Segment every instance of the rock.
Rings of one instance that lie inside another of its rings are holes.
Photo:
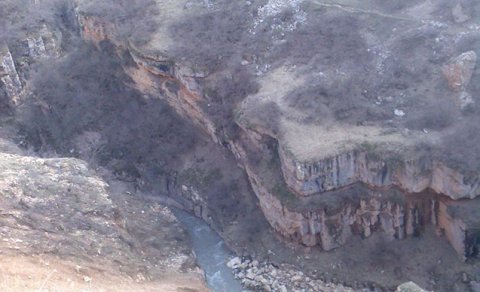
[[[20,80],[18,74],[15,64],[9,49],[7,46],[0,46],[0,84],[4,89],[7,95],[10,100],[11,105],[14,105],[18,103],[20,94],[22,90],[22,85]]]
[[[394,112],[395,116],[401,117],[405,116],[405,112],[401,110],[397,109],[395,109]]]
[[[250,262],[247,260],[244,261],[240,264],[238,268],[241,269],[246,269],[249,265]]]
[[[452,15],[456,23],[462,23],[467,21],[470,20],[471,17],[467,14],[466,15],[465,10],[459,2],[452,10]]]
[[[427,291],[423,289],[416,284],[412,282],[406,282],[408,283],[401,284],[401,285],[397,287],[396,292],[427,292]]]
[[[474,281],[470,282],[470,287],[473,292],[480,292],[480,282],[479,282]]]
[[[46,56],[47,52],[45,46],[45,45],[41,36],[37,35],[32,37],[27,38],[27,42],[29,51],[29,56],[35,58],[42,57]]]
[[[293,276],[291,279],[293,282],[298,282],[302,280],[302,276],[298,275]]]
[[[241,263],[241,259],[239,257],[235,257],[233,258],[227,262],[227,266],[232,269],[235,269],[239,267]]]
[[[462,110],[465,109],[471,105],[475,104],[474,103],[474,101],[472,97],[468,92],[464,91],[462,91],[459,96],[460,106],[460,107]]]
[[[475,68],[477,59],[477,54],[473,51],[467,51],[450,61],[451,62],[443,67],[442,71],[449,84],[450,88],[455,91],[460,91],[465,89],[469,84]]]
[[[256,276],[254,272],[253,274],[253,271],[249,269],[249,271],[248,269],[245,277],[245,278],[250,280],[254,280]]]

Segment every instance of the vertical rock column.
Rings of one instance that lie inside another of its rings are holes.
[[[0,84],[4,89],[9,99],[10,103],[14,105],[18,103],[19,96],[22,89],[22,85],[20,80],[11,54],[7,46],[2,46],[4,47],[0,47]]]

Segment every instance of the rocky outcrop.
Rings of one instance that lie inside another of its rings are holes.
[[[477,57],[476,53],[473,51],[468,51],[451,60],[449,64],[445,65],[442,70],[445,77],[446,78],[451,89],[458,91],[463,90],[469,84],[473,74],[476,65]]]
[[[457,201],[448,200],[439,202],[437,220],[438,231],[440,234],[445,235],[453,247],[462,258],[465,259],[476,257],[479,253],[480,237],[480,223],[478,215],[478,210],[480,202],[477,200],[470,201],[466,200]]]
[[[215,143],[220,143],[215,123],[211,120],[206,112],[205,108],[209,102],[204,100],[199,86],[197,80],[205,77],[205,73],[191,70],[188,66],[175,62],[167,56],[159,53],[154,53],[146,54],[137,49],[133,44],[129,43],[128,50],[138,68],[128,68],[127,71],[130,75],[136,81],[137,85],[142,91],[151,93],[155,95],[162,94],[173,108],[181,115],[191,121],[197,126],[205,131]]]
[[[453,199],[474,198],[480,194],[480,177],[468,177],[440,162],[436,162],[431,157],[425,156],[414,159],[414,154],[382,153],[380,149],[373,151],[366,151],[361,149],[344,153],[314,162],[300,162],[281,147],[279,153],[282,163],[282,168],[285,181],[292,190],[299,196],[308,196],[344,187],[357,182],[361,182],[374,187],[388,187],[395,186],[409,193],[418,193],[430,189],[438,193],[443,194]]]
[[[426,292],[426,291],[416,284],[412,282],[408,282],[406,283],[401,284],[403,285],[398,286],[396,292]]]
[[[445,78],[447,79],[449,87],[455,92],[456,97],[456,101],[459,105],[461,109],[464,109],[475,102],[472,97],[468,92],[466,88],[470,82],[476,66],[477,58],[477,54],[473,51],[469,51],[464,53],[463,53],[450,61],[450,62],[443,67],[442,71]],[[459,3],[456,7],[461,7]]]
[[[19,78],[11,52],[7,46],[2,46],[4,47],[0,47],[0,78],[1,84],[5,91],[12,104],[16,104],[22,90],[22,84]]]
[[[0,85],[7,94],[8,102],[10,106],[16,106],[21,102],[21,98],[25,81],[25,75],[28,75],[29,65],[43,58],[59,56],[59,49],[57,43],[57,38],[52,31],[45,27],[36,32],[32,32],[24,40],[15,42],[12,44],[4,45],[0,49]]]
[[[94,16],[88,16],[78,13],[77,15],[77,19],[80,26],[80,31],[83,38],[92,42],[98,45],[102,41],[108,40],[113,41],[112,37],[113,35],[113,25],[110,24]]]

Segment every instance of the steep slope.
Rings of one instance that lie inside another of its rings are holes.
[[[17,291],[27,289],[99,289],[103,291],[120,291],[128,288],[149,291],[179,291],[176,289],[193,289],[197,291],[208,291],[189,247],[187,235],[168,208],[153,203],[146,207],[143,201],[128,194],[128,186],[115,180],[108,184],[82,161],[69,158],[40,158],[23,154],[10,146],[10,151],[16,154],[0,153],[0,220],[2,239],[0,250],[4,264],[0,265],[2,273],[0,284],[4,291]],[[1,146],[9,143],[2,140]]]

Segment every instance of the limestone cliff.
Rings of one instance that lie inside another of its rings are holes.
[[[382,155],[381,145],[377,149],[365,151],[362,148],[319,160],[315,162],[302,162],[297,160],[281,147],[278,155],[282,158],[282,168],[285,180],[289,186],[293,190],[300,196],[307,196],[344,187],[357,182],[361,182],[373,187],[387,187],[396,186],[409,193],[419,193],[429,189],[454,199],[471,198],[477,197],[480,192],[479,177],[467,177],[458,170],[453,169],[440,162],[433,160],[428,154],[414,159],[417,154],[413,153],[386,153]]]

